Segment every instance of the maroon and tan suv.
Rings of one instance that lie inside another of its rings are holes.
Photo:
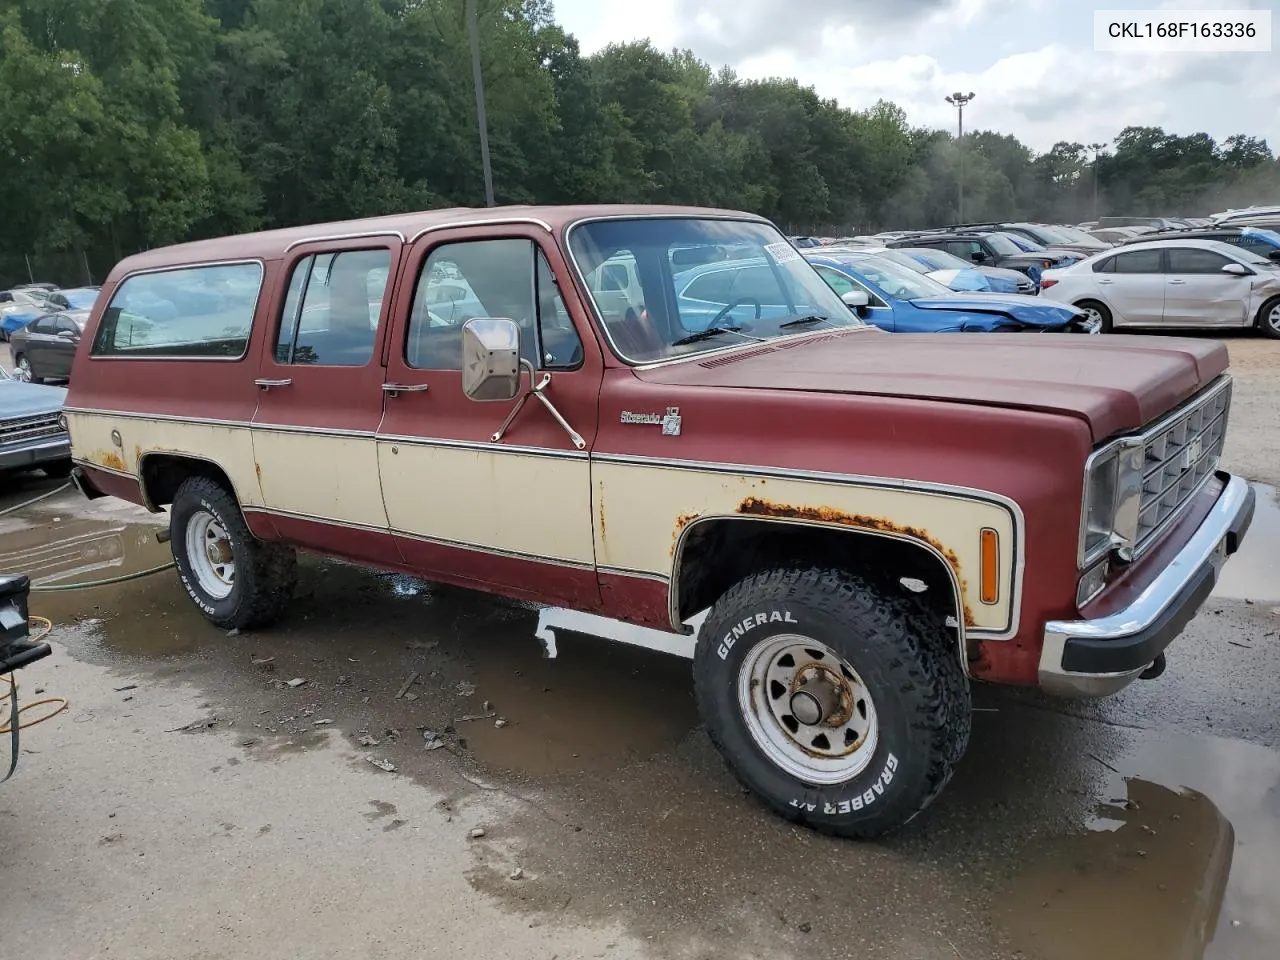
[[[293,591],[296,548],[541,603],[543,635],[566,626],[691,654],[697,699],[711,736],[737,775],[779,814],[829,832],[870,837],[906,823],[940,792],[968,744],[972,680],[1039,686],[1060,695],[1104,695],[1163,668],[1165,651],[1208,594],[1253,515],[1249,485],[1217,469],[1232,394],[1224,346],[1211,341],[1041,335],[889,335],[861,322],[771,223],[749,214],[700,208],[613,207],[448,209],[202,241],[130,256],[111,272],[88,324],[66,407],[79,486],[89,496],[111,495],[170,513],[172,547],[184,588],[214,624],[260,627],[277,618]],[[690,289],[682,279],[702,263],[737,259],[757,264],[729,289]]]

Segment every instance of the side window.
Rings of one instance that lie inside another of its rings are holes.
[[[731,291],[736,271],[724,269],[711,272],[696,278],[686,286],[682,294],[685,298],[726,305],[731,300]]]
[[[245,354],[262,280],[262,268],[257,262],[190,267],[129,276],[117,287],[97,329],[90,354],[99,357],[160,356],[199,358],[239,359]]]
[[[1267,259],[1273,250],[1279,249],[1261,238],[1242,235],[1238,235],[1224,241],[1232,243],[1246,250]]]
[[[1112,256],[1095,263],[1092,268],[1093,272],[1102,273],[1115,273],[1117,256]]]
[[[737,271],[731,293],[733,300],[745,300],[765,306],[785,306],[788,299],[774,271],[767,265],[744,267]]]
[[[629,274],[625,265],[620,263],[607,263],[602,266],[600,281],[600,289],[604,291],[623,291],[627,289],[629,282]]]
[[[405,348],[405,362],[414,369],[461,370],[461,326],[475,316],[513,319],[521,328],[521,356],[538,367],[538,304],[540,291],[535,272],[535,244],[529,239],[494,239],[441,244],[430,252],[418,277]],[[566,360],[558,355],[565,350],[562,336],[558,341],[556,365]],[[444,297],[437,290],[447,288]],[[559,301],[558,290],[552,300]]]
[[[947,241],[944,248],[949,252],[968,261],[972,259],[972,254],[979,252],[985,252],[982,246],[979,242],[972,240],[964,240],[960,241]]]
[[[51,314],[37,318],[26,326],[29,332],[41,334],[50,334],[55,332],[54,325],[54,318]]]
[[[843,295],[859,288],[850,280],[838,272],[823,266],[816,266],[816,270],[828,285],[839,295]]]
[[[79,334],[79,328],[74,321],[67,317],[58,317],[53,332],[56,333],[69,332]]]
[[[1174,274],[1219,274],[1224,266],[1235,261],[1215,252],[1197,248],[1174,247],[1167,250],[1168,262],[1168,272]]]
[[[378,320],[390,265],[390,250],[371,249],[309,255],[298,261],[293,267],[277,336],[274,353],[277,363],[333,366],[365,366],[372,359],[377,333]]]
[[[1161,251],[1156,249],[1135,251],[1118,254],[1114,259],[1114,269],[1115,273],[1132,274],[1158,274],[1162,272],[1161,261]]]
[[[536,286],[540,340],[542,349],[542,367],[548,369],[561,369],[577,367],[582,361],[584,354],[581,340],[569,314],[553,272],[544,254],[539,250],[536,255]]]

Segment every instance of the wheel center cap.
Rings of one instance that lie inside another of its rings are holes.
[[[792,695],[790,702],[790,711],[797,721],[809,727],[820,723],[823,718],[822,706],[816,696],[806,691],[800,691]]]
[[[208,544],[206,550],[206,554],[211,563],[216,564],[224,564],[230,562],[232,555],[228,542],[225,540],[218,540]]]

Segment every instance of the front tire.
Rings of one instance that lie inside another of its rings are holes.
[[[827,833],[854,838],[878,837],[902,826],[928,806],[949,780],[968,744],[972,700],[954,641],[942,617],[905,589],[879,585],[837,568],[782,569],[753,574],[729,589],[713,607],[699,635],[694,660],[695,694],[712,740],[740,781],[780,816]]]
[[[24,355],[20,354],[14,358],[15,367],[17,378],[21,381],[36,384],[43,384],[43,378],[36,375],[33,370],[28,359]]]
[[[186,479],[176,491],[171,508],[170,543],[181,581],[206,618],[219,627],[237,630],[265,626],[275,621],[294,592],[296,581],[296,556],[293,550],[282,545],[258,540],[249,531],[235,497],[221,484],[203,476]]]
[[[1274,339],[1280,339],[1280,297],[1276,297],[1265,303],[1260,309],[1256,319],[1256,325],[1259,333],[1266,337]]]

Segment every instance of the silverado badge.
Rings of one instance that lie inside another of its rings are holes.
[[[668,436],[679,436],[681,432],[681,418],[678,407],[668,407],[665,415],[654,413],[636,413],[625,410],[621,411],[620,422],[624,424],[641,424],[660,425],[662,429],[662,434]]]

